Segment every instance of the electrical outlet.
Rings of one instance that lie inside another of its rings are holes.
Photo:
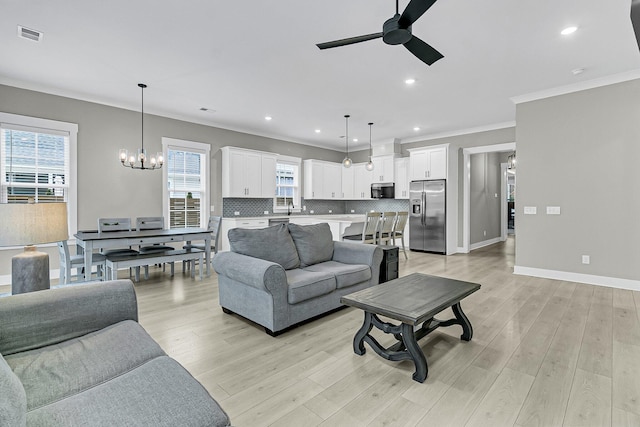
[[[270,212],[266,210],[262,213],[264,213],[264,215],[268,215],[269,213]]]
[[[350,212],[352,213],[355,213],[355,210],[353,209],[352,208]]]
[[[527,215],[533,215],[537,214],[537,208],[534,206],[525,206],[524,209],[524,214]]]
[[[332,212],[332,210],[329,210],[328,213],[331,214]]]
[[[590,264],[590,256],[588,255],[582,255],[582,264]]]
[[[559,206],[548,206],[547,205],[546,210],[547,215],[560,215],[561,211]]]
[[[314,214],[314,210],[310,210],[310,212],[309,210],[310,214]]]
[[[485,236],[486,238],[487,233],[485,229],[483,232],[484,237]]]
[[[305,211],[306,211],[306,205],[303,205],[302,210]]]
[[[241,215],[240,214],[240,212],[238,211],[234,211],[234,215],[237,216]]]

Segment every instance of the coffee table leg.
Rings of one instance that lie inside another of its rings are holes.
[[[461,335],[461,339],[466,341],[470,341],[473,335],[473,329],[471,324],[469,320],[463,312],[459,302],[452,306],[453,312],[456,318],[463,329],[463,334]]]
[[[415,365],[416,370],[413,375],[413,379],[421,383],[426,379],[428,372],[426,359],[422,350],[417,343],[414,333],[413,326],[408,324],[402,323],[402,336],[403,342]]]
[[[373,316],[372,313],[365,311],[364,321],[362,326],[355,335],[353,344],[354,352],[359,355],[364,355],[365,353],[364,340],[371,330],[373,326],[372,319]]]

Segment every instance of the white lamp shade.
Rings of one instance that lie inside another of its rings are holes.
[[[12,203],[10,204],[0,204],[0,246],[24,246],[56,242],[68,239],[67,203],[42,203],[32,204]]]

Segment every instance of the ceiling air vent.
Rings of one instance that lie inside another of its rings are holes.
[[[36,30],[31,29],[18,25],[18,37],[38,42],[42,41],[43,33]]]

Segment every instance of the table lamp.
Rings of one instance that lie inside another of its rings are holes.
[[[47,253],[37,251],[36,244],[52,243],[68,239],[67,210],[66,203],[11,203],[7,204],[0,204],[0,246],[24,246],[24,252],[12,257],[12,294],[22,293],[50,288],[49,269],[49,257]]]

